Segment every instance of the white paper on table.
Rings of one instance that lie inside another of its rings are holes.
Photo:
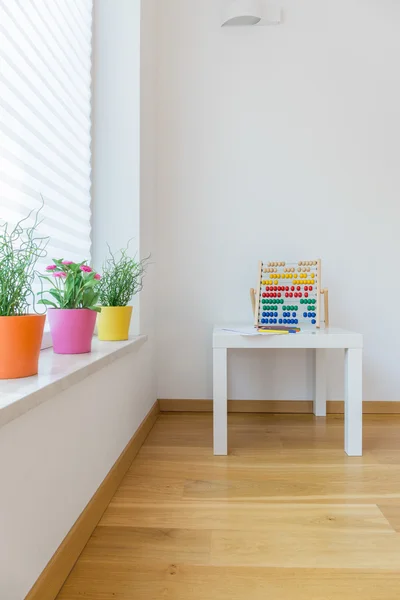
[[[242,328],[233,329],[229,328],[225,328],[221,329],[228,332],[237,333],[243,336],[248,336],[269,335],[280,335],[275,332],[263,331],[262,332],[253,327],[244,327]]]

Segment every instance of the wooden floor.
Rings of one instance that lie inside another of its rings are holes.
[[[350,459],[343,452],[343,421],[340,416],[317,420],[309,415],[259,415],[237,414],[229,416],[229,457],[212,457],[212,416],[208,414],[162,414],[159,418],[59,595],[60,600],[400,600],[400,416],[366,416],[364,424],[364,457]]]

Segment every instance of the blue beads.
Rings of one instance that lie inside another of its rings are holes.
[[[282,324],[283,323],[283,319],[281,319],[283,318],[279,319],[279,324]]]
[[[298,319],[294,319],[296,320],[294,321],[297,326],[298,323]]]
[[[312,317],[315,318],[316,317],[316,313],[312,313]]]
[[[303,312],[303,317],[306,318],[307,318],[307,312],[305,312],[304,314]]]
[[[306,315],[310,318],[312,317],[312,313],[310,312]]]
[[[267,320],[263,318],[262,320],[261,318],[261,323],[264,324],[268,321]]]
[[[286,324],[287,324],[287,319],[283,319],[283,323]]]
[[[316,320],[314,319],[313,318],[311,322],[314,326],[316,324]]]
[[[294,313],[293,311],[292,316],[292,317],[296,317],[297,316],[295,311]]]
[[[278,312],[274,312],[274,317],[278,317]]]
[[[266,311],[265,313],[264,311],[262,314],[263,317],[266,317],[267,315]]]

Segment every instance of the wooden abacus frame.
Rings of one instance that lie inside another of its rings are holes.
[[[317,262],[317,316],[316,320],[317,322],[316,327],[320,329],[321,323],[321,296],[324,296],[324,319],[325,327],[329,327],[329,293],[327,288],[321,288],[321,258],[316,261],[299,261],[307,264],[313,262],[313,263]],[[255,323],[256,328],[259,324],[259,311],[260,295],[263,273],[263,262],[259,260],[257,289],[251,288],[250,291],[250,296]],[[269,264],[273,265],[282,266],[282,262],[277,262]]]

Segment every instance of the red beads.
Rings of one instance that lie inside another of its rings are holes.
[[[305,292],[304,296],[307,297],[309,296],[308,292]]]

